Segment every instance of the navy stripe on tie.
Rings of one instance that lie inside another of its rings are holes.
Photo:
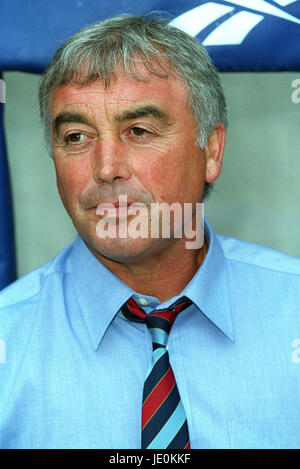
[[[163,348],[163,347],[160,343],[152,342],[153,351],[157,349],[158,348]]]
[[[144,387],[143,397],[143,401],[145,401],[148,396],[156,385],[158,383],[168,370],[170,365],[168,354],[167,350],[159,359],[152,370],[151,371],[145,382]]]
[[[149,315],[146,319],[146,324],[147,324],[149,328],[156,328],[164,330],[168,335],[172,326],[172,325],[167,319],[152,315],[154,316]]]
[[[180,400],[179,393],[176,384],[168,396],[156,412],[145,426],[142,432],[143,443],[143,447],[146,448],[150,444],[153,439],[153,437],[157,435],[161,429],[169,419],[170,417],[177,407]]]

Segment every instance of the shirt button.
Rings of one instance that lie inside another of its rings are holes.
[[[146,299],[142,298],[141,297],[138,301],[138,303],[142,306],[146,306],[148,305],[148,301]]]

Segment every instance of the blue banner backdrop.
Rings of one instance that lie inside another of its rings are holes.
[[[300,67],[299,43],[300,35],[300,0],[233,0],[229,1],[173,0],[144,0],[138,3],[131,0],[111,0],[107,2],[99,0],[39,0],[15,0],[11,2],[0,0],[0,29],[1,33],[0,50],[0,70],[18,70],[40,72],[47,66],[55,50],[64,42],[66,38],[85,25],[122,13],[144,14],[154,11],[164,11],[173,23],[199,39],[207,49],[219,71],[259,71],[280,70],[299,71]]]

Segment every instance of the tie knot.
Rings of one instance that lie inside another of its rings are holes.
[[[154,350],[159,347],[165,347],[167,344],[169,333],[178,313],[187,308],[193,302],[184,296],[170,306],[169,308],[152,312],[147,315],[139,306],[132,297],[131,297],[122,308],[121,311],[126,318],[132,321],[145,322],[151,335]]]
[[[153,312],[147,315],[145,319],[145,322],[149,331],[151,335],[153,345],[153,349],[160,347],[165,347],[167,344],[169,333],[174,322],[176,318],[176,312],[172,310],[165,310],[161,311]]]

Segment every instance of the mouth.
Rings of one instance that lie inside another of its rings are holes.
[[[118,201],[105,201],[100,203],[96,205],[96,215],[103,216],[107,218],[122,218],[126,217],[130,215],[129,210],[131,208],[136,207],[141,204],[128,201],[122,201],[116,200]]]

